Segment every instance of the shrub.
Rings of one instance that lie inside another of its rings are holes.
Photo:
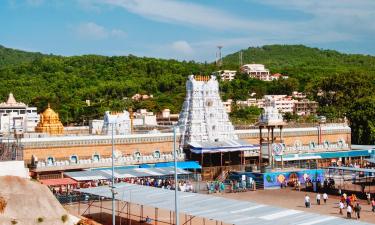
[[[38,217],[37,220],[38,223],[42,223],[44,220],[44,218],[42,217]]]
[[[68,219],[68,215],[65,214],[61,216],[61,220],[64,224]]]

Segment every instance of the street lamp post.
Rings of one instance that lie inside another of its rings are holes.
[[[179,218],[178,201],[178,185],[177,168],[177,158],[176,141],[176,126],[173,126],[173,129],[174,145],[173,149],[174,153],[174,171],[175,189],[175,217],[176,225],[179,225]]]
[[[112,138],[111,136],[112,142],[112,183],[111,187],[112,197],[112,224],[115,225],[115,193],[114,180],[115,182],[114,175],[114,129],[115,121],[113,121],[111,122],[112,134]]]

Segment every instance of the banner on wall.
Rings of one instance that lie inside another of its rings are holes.
[[[269,172],[264,174],[264,187],[267,188],[276,187],[280,187],[283,182],[284,184],[286,180],[287,183],[291,182],[295,182],[299,181],[302,185],[303,184],[310,180],[313,181],[318,181],[322,182],[324,179],[324,170],[320,169],[315,169],[311,170],[303,170],[299,171],[283,172]]]

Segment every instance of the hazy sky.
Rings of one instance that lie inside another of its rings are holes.
[[[223,45],[223,55],[228,54],[243,48],[268,44],[303,44],[314,47],[334,49],[344,52],[375,55],[375,0],[220,0],[194,0],[190,1],[180,0],[0,0],[0,45],[19,49],[64,55],[96,54],[109,55],[132,55],[204,61],[214,61],[217,45]]]

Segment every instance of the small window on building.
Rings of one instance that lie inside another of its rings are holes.
[[[100,158],[99,154],[94,154],[93,157],[93,162],[99,162]]]
[[[50,166],[54,165],[54,158],[50,156],[50,157],[47,158],[47,165]]]
[[[135,151],[137,152],[134,152],[133,156],[134,154],[134,158],[139,159],[141,157],[141,153],[139,151]]]
[[[161,154],[160,155],[160,151],[159,150],[155,150],[153,154],[153,157],[157,159],[159,159]]]
[[[70,158],[70,162],[74,164],[77,164],[78,162],[78,157],[76,155],[72,155]]]

